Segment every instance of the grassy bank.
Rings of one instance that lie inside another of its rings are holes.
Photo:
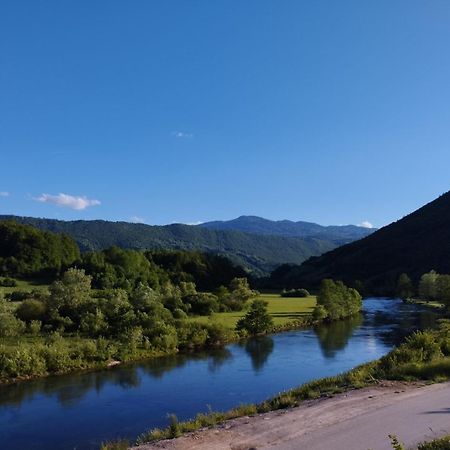
[[[333,395],[351,389],[358,389],[386,379],[407,381],[420,380],[426,380],[432,382],[444,381],[450,379],[450,322],[442,319],[439,330],[413,333],[404,343],[380,359],[357,367],[343,374],[314,381],[280,394],[259,404],[242,405],[227,412],[212,412],[208,414],[199,414],[195,418],[185,422],[177,422],[176,417],[172,417],[171,423],[166,429],[153,429],[141,435],[136,443],[141,443],[173,438],[185,433],[197,430],[201,428],[214,426],[227,420],[247,415],[252,415],[290,407],[298,406],[303,401],[320,397]]]

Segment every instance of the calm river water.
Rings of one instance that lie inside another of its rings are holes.
[[[398,300],[370,298],[364,301],[364,311],[361,316],[320,328],[287,332],[249,340],[218,350],[190,355],[179,355],[102,371],[52,377],[0,387],[0,447],[5,450],[42,449],[48,450],[71,449],[98,449],[100,442],[119,437],[133,439],[146,429],[167,425],[167,413],[174,413],[182,420],[209,409],[226,410],[243,403],[257,402],[310,380],[339,373],[383,355],[415,328],[424,328],[433,324],[435,316],[430,310],[405,304]]]

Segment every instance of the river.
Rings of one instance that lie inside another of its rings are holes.
[[[390,299],[371,298],[364,300],[363,312],[360,316],[319,328],[286,332],[252,339],[227,346],[219,350],[160,358],[101,371],[55,376],[0,387],[0,447],[5,450],[32,449],[46,450],[89,449],[97,450],[101,442],[121,437],[133,440],[146,429],[168,425],[168,413],[176,414],[180,420],[192,417],[199,412],[207,412],[209,408],[216,410],[227,410],[242,403],[259,402],[280,392],[314,379],[337,374],[365,362],[378,358],[386,353],[415,328],[426,328],[433,324],[436,316],[431,310]]]

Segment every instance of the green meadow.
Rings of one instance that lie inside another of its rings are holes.
[[[298,319],[305,318],[311,315],[316,303],[316,296],[310,296],[302,298],[296,297],[289,298],[280,296],[279,294],[261,294],[258,298],[262,299],[268,302],[268,311],[274,321],[275,326],[282,326]],[[221,323],[230,329],[234,329],[238,320],[246,314],[246,308],[242,311],[234,312],[215,313],[211,316],[190,317],[189,320],[197,322],[206,323],[209,321],[213,321]]]

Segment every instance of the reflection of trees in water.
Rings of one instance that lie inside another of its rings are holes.
[[[78,402],[91,390],[101,391],[106,384],[112,384],[127,388],[139,386],[140,380],[136,369],[124,366],[119,368],[94,372],[81,373],[57,376],[51,376],[38,379],[0,387],[0,406],[19,406],[24,401],[32,398],[36,395],[42,395],[48,397],[55,396],[62,406],[72,406]]]
[[[208,362],[208,370],[211,372],[216,372],[226,361],[233,357],[231,353],[227,348],[217,348],[209,351],[197,351],[192,353],[175,355],[148,360],[148,361],[141,365],[143,372],[155,378],[162,378],[165,374],[170,372],[175,369],[184,367],[189,362],[207,360]]]
[[[48,397],[54,396],[62,406],[68,407],[77,404],[91,389],[100,392],[108,384],[119,386],[123,389],[139,387],[141,381],[138,368],[146,374],[154,378],[162,378],[165,374],[182,367],[189,361],[208,360],[208,370],[212,372],[217,371],[226,361],[232,357],[231,352],[224,347],[207,352],[198,352],[191,354],[184,354],[152,359],[140,364],[126,365],[107,370],[45,377],[30,381],[21,382],[16,384],[0,386],[0,406],[20,406],[23,401],[32,399],[36,395],[42,395]]]
[[[259,336],[247,340],[244,345],[245,350],[250,357],[252,362],[252,366],[255,371],[256,372],[260,371],[267,362],[268,359],[274,348],[274,342],[272,338],[268,336]]]
[[[400,344],[410,334],[416,330],[421,330],[436,327],[436,321],[443,315],[430,309],[419,309],[415,306],[409,305],[403,305],[397,309],[391,312],[377,312],[370,317],[371,321],[371,325],[379,329],[386,326],[386,331],[378,334],[383,343],[389,346],[395,346]]]
[[[351,337],[355,329],[362,324],[363,320],[362,314],[358,314],[347,319],[333,322],[329,324],[317,326],[314,330],[317,336],[323,355],[327,358],[334,358],[339,350],[343,349],[347,346],[349,338]]]

